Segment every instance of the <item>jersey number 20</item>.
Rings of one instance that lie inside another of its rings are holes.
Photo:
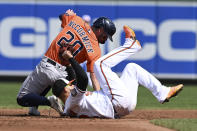
[[[65,36],[61,37],[61,39],[56,43],[60,46],[63,46],[61,45],[63,42],[70,43],[74,43],[72,44],[74,48],[77,44],[79,45],[78,49],[77,49],[73,52],[73,56],[76,56],[83,48],[83,44],[78,40],[76,40],[73,42],[75,35],[70,31],[68,31],[65,33],[69,35],[69,38],[63,37]]]

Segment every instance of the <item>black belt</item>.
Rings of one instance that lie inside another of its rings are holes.
[[[60,66],[54,61],[48,58],[47,61],[47,62],[56,67],[62,68],[60,67],[62,66]],[[66,69],[68,68],[65,68],[65,71],[68,71]],[[56,66],[57,65],[59,66]]]
[[[47,62],[55,66],[56,66],[56,62],[50,59],[47,59]]]
[[[56,62],[48,58],[47,61],[49,63],[53,65],[54,66],[61,68],[60,66],[55,66],[58,64]],[[68,71],[66,69],[68,68],[65,68],[65,71]]]

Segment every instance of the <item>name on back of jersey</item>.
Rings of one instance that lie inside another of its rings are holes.
[[[75,21],[69,21],[71,22],[67,25],[74,29],[77,33],[78,35],[81,39],[88,53],[89,52],[94,52],[93,47],[92,49],[92,45],[89,38],[87,34],[82,27],[74,22]]]

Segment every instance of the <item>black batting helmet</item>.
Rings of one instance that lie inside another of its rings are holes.
[[[113,41],[112,37],[116,31],[116,28],[114,23],[109,19],[105,17],[99,17],[93,24],[94,27],[98,28],[103,27],[104,29],[104,30],[108,36],[108,38],[112,41]]]

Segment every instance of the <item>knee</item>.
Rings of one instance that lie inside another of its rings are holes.
[[[130,63],[125,66],[128,68],[135,68],[135,69],[140,65],[138,65],[135,63]]]
[[[16,101],[17,100],[18,105],[25,107],[29,107],[29,101],[26,96],[26,95],[21,97],[17,97]]]
[[[127,71],[131,71],[136,72],[138,69],[139,67],[140,66],[135,63],[130,63],[128,64],[127,64],[125,68]]]
[[[137,95],[136,97],[133,95],[129,95],[127,100],[128,104],[128,108],[129,112],[131,112],[135,110],[137,103]]]
[[[18,105],[23,106],[24,106],[24,102],[25,103],[23,98],[21,97],[20,99],[18,96],[16,100]]]
[[[131,112],[135,110],[137,102],[135,101],[131,101],[129,106],[128,107],[129,112]]]
[[[125,94],[125,96],[122,102],[121,103],[123,104],[121,104],[123,108],[129,112],[129,113],[133,111],[134,110],[135,110],[137,102],[136,99],[132,98],[133,97],[127,96]]]
[[[130,97],[127,97],[127,104],[125,108],[127,108],[128,112],[133,112],[131,111],[135,110],[136,106],[137,103],[135,99],[131,99]]]
[[[119,103],[117,104],[115,104],[115,109],[118,113],[120,116],[124,116],[127,115],[134,110],[135,110],[136,105],[132,103],[131,102],[131,101],[126,98],[126,99],[123,100],[125,101],[119,101]]]

